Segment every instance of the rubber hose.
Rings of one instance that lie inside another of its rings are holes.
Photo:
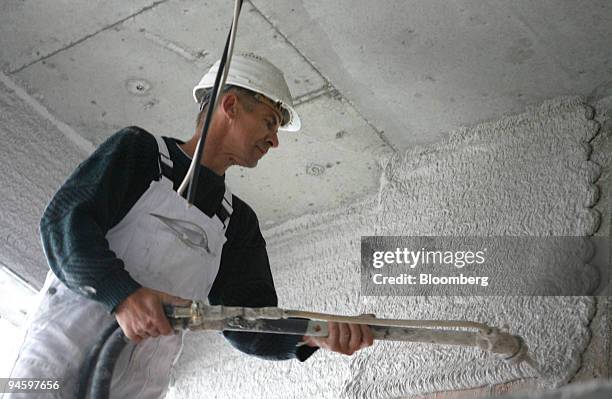
[[[102,348],[112,333],[119,327],[118,323],[115,321],[110,325],[99,335],[91,349],[89,351],[85,359],[80,368],[79,378],[77,388],[77,399],[86,399],[90,379],[94,368],[98,360],[99,355]]]
[[[113,372],[118,359],[123,349],[128,344],[128,340],[119,326],[117,328],[106,341],[101,351],[91,379],[90,399],[108,399],[110,394],[110,388]]]
[[[202,128],[201,137],[196,148],[193,158],[193,162],[197,162],[201,159],[206,138],[210,123],[211,123],[215,104],[217,101],[217,96],[219,96],[223,89],[221,86],[222,82],[221,82],[226,62],[230,62],[232,55],[229,51],[232,44],[232,33],[236,28],[233,23],[228,34],[213,87],[212,93],[204,124]],[[188,189],[187,197],[186,197],[189,204],[194,204],[197,191],[200,169],[199,167],[196,167],[193,172]],[[237,5],[237,13],[240,13],[243,2],[243,0],[238,0]]]

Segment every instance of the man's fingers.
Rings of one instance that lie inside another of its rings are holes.
[[[132,341],[137,342],[141,339],[140,338],[137,334],[129,333],[131,334],[125,334],[128,339]]]
[[[362,325],[364,324],[360,325],[362,340],[360,348],[370,347],[373,343],[373,336],[371,331],[368,325]]]
[[[163,306],[161,302],[155,314],[155,324],[154,329],[159,333],[163,335],[172,335],[173,331],[172,327],[164,311]]]
[[[117,307],[116,318],[127,337],[134,342],[139,342],[149,337],[156,337],[160,335],[172,335],[174,331],[164,312],[163,303],[166,303],[177,306],[188,306],[191,301],[160,291],[155,290],[144,287],[141,287],[129,296]]]
[[[359,324],[349,324],[350,334],[350,339],[348,347],[350,354],[354,353],[356,351],[361,348],[362,342],[362,331]]]
[[[126,337],[130,340],[136,342],[138,342],[139,338],[138,334],[136,333],[134,329],[126,325],[118,320],[119,324],[120,327]]]
[[[351,335],[351,331],[349,327],[346,323],[339,323],[338,327],[339,333],[338,337],[338,342],[341,349],[342,353],[347,353],[349,350],[349,344]]]
[[[334,322],[328,322],[328,340],[332,341],[336,341],[338,336],[339,331],[338,327],[338,323]]]
[[[126,332],[124,329],[124,333],[128,339],[136,343],[137,343],[141,342],[144,338],[144,337],[134,331],[130,331]]]
[[[338,341],[339,330],[338,323],[329,321],[328,324],[328,335],[326,339],[322,340],[323,347],[333,351],[337,351],[339,346]]]
[[[163,335],[171,335],[175,332],[174,331],[171,325],[168,320],[164,315],[164,319],[165,320],[161,321],[161,325],[159,329],[159,333],[161,333]]]

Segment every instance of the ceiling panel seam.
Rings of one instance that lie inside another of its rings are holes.
[[[273,24],[271,20],[261,11],[249,0],[247,0],[252,7],[285,41],[298,53],[325,82],[328,86],[333,86],[331,83],[321,72],[300,50],[297,46],[292,43],[286,35],[280,31],[280,30],[277,26]]]
[[[323,73],[307,58],[305,54],[301,52],[299,48],[292,42],[289,39],[265,14],[254,5],[252,1],[247,0],[254,10],[292,47],[313,69],[325,82],[324,89],[328,90],[331,94],[338,93],[355,111],[379,137],[383,143],[397,153],[398,149],[386,138],[383,131],[375,127],[350,100],[342,95],[341,93]],[[307,99],[301,103],[307,102],[311,99]],[[316,97],[320,97],[320,95],[316,95]]]
[[[312,101],[322,96],[327,94],[331,94],[335,91],[338,92],[334,89],[330,89],[330,88],[327,84],[322,87],[316,89],[309,92],[293,98],[293,105],[298,106]]]
[[[7,86],[10,89],[14,91],[17,96],[29,106],[39,115],[44,119],[48,120],[52,124],[72,143],[80,150],[83,152],[83,155],[89,155],[95,150],[95,146],[91,142],[80,135],[70,126],[56,117],[43,105],[29,94],[9,77],[0,71],[0,82]]]
[[[29,67],[77,45],[103,32],[113,28],[132,18],[133,18],[143,13],[151,10],[161,4],[163,4],[171,0],[158,0],[147,6],[142,8],[136,12],[125,17],[79,39],[59,49],[53,51],[37,59],[23,65],[6,73],[12,75],[16,74]]]

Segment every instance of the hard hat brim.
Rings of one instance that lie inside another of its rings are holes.
[[[289,115],[289,119],[288,123],[279,127],[279,131],[295,132],[301,130],[301,120],[297,112],[294,107],[281,102],[281,106],[287,111]],[[212,87],[202,86],[204,85],[199,85],[193,88],[193,97],[195,102],[199,104],[205,91]],[[237,86],[248,90],[257,92],[263,95],[269,99],[274,102],[278,101],[273,98],[268,94],[262,91],[258,90],[254,90],[250,84],[248,87],[245,84],[244,86],[236,83],[232,83],[233,86]]]
[[[287,131],[298,131],[301,127],[301,121],[298,114],[293,105],[292,97],[282,71],[262,57],[251,53],[234,55],[231,62],[225,84],[240,87],[261,95],[271,101],[273,107],[282,107],[283,124],[278,130]],[[203,90],[212,88],[217,77],[220,64],[220,60],[213,64],[193,90],[194,100],[199,103]]]

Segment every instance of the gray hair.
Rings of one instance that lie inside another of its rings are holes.
[[[253,97],[257,94],[252,91],[238,86],[232,85],[225,85],[219,94],[219,98],[231,90],[237,92],[240,98],[244,100],[247,99],[244,105],[247,112],[251,112],[253,109],[254,102],[258,101]],[[196,128],[204,118],[211,98],[213,89],[211,88],[205,90],[201,97],[200,108],[201,109],[198,113],[196,119]]]

